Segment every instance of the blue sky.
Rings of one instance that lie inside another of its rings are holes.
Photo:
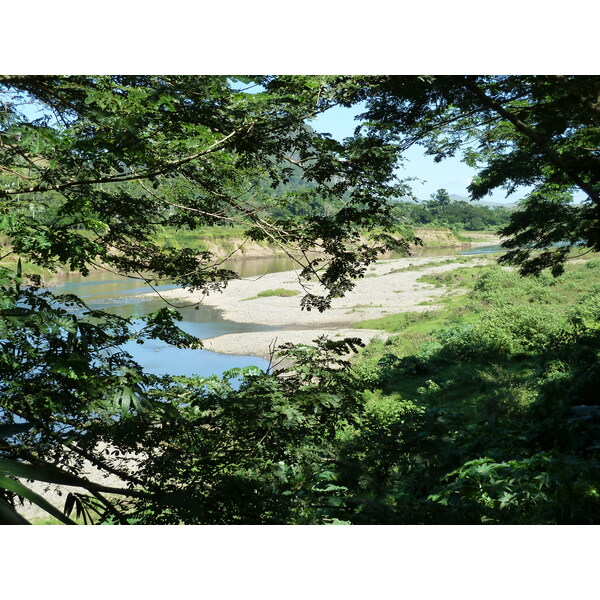
[[[450,193],[467,198],[468,194],[467,187],[471,179],[475,174],[475,170],[462,163],[459,158],[448,158],[439,163],[435,163],[432,157],[424,155],[422,147],[414,146],[404,154],[406,161],[398,174],[400,178],[415,177],[424,182],[412,181],[412,187],[417,198],[425,200],[439,189],[444,188]],[[310,124],[317,132],[330,133],[334,138],[339,140],[352,135],[358,122],[353,118],[365,109],[358,106],[347,109],[338,106],[327,111],[314,120]],[[507,198],[504,191],[500,190],[485,198],[484,201],[499,203],[513,203],[526,194],[525,188],[521,194],[516,192]]]
[[[433,158],[424,154],[422,148],[415,146],[404,154],[405,161],[398,174],[401,179],[408,178],[416,178],[421,181],[412,181],[411,186],[416,197],[422,200],[426,200],[439,189],[444,188],[451,194],[468,198],[467,187],[471,179],[475,174],[475,170],[462,163],[459,158],[449,158],[439,163],[435,163]],[[329,133],[336,139],[341,141],[346,137],[352,136],[355,129],[359,122],[354,118],[365,110],[363,103],[349,108],[335,107],[321,114],[315,119],[310,122],[311,127],[320,133]],[[514,203],[526,194],[526,190],[521,194],[516,192],[507,198],[505,192],[499,190],[483,200],[500,204]],[[243,84],[231,82],[234,89],[246,89],[250,92],[257,92],[263,89],[260,85],[250,89]]]
[[[432,157],[425,155],[422,148],[418,146],[412,146],[404,155],[406,160],[398,174],[401,179],[411,177],[416,178],[424,182],[413,181],[411,185],[414,193],[418,199],[425,200],[439,189],[444,188],[451,194],[468,198],[467,187],[476,171],[461,162],[457,157],[445,159],[439,163],[435,163]],[[360,105],[349,108],[337,107],[328,110],[310,123],[317,132],[329,133],[336,139],[341,140],[345,137],[351,136],[359,122],[354,117],[365,110]],[[534,188],[522,187],[507,197],[505,191],[500,189],[481,200],[498,204],[512,204],[524,197]],[[584,201],[586,197],[585,193],[577,190],[574,194],[575,203]]]

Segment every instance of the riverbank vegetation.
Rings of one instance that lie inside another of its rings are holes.
[[[241,227],[221,227],[215,226],[203,228],[200,232],[192,232],[170,228],[159,228],[155,239],[158,246],[166,250],[181,251],[186,249],[192,252],[208,252],[216,263],[227,260],[263,259],[273,257],[290,257],[290,252],[266,241],[252,241],[247,235],[250,229]],[[410,244],[410,251],[417,254],[425,251],[452,248],[465,248],[470,246],[472,242],[494,244],[501,240],[490,231],[455,231],[446,227],[428,225],[405,227],[405,236],[418,240],[419,244]],[[72,271],[67,264],[55,264],[51,268],[40,266],[34,262],[21,260],[21,270],[24,281],[28,283],[40,283],[44,286],[53,286],[60,283],[69,274],[79,274],[81,271]],[[19,258],[12,250],[10,241],[4,243],[0,266],[13,271]],[[101,263],[89,267],[90,272],[107,270]],[[301,253],[294,253],[295,258],[300,260],[304,258]],[[290,265],[297,266],[295,259]],[[397,238],[403,239],[398,233]]]
[[[462,524],[501,523],[510,524],[595,523],[600,515],[597,470],[598,454],[596,412],[588,403],[595,393],[598,375],[597,272],[600,261],[596,258],[569,267],[562,276],[524,279],[514,271],[494,266],[473,266],[434,276],[433,281],[468,293],[450,296],[442,310],[395,315],[364,325],[379,326],[397,334],[361,349],[358,340],[316,340],[315,346],[287,346],[281,354],[293,366],[269,374],[248,370],[239,389],[232,385],[241,372],[233,370],[225,380],[196,381],[187,407],[178,406],[165,433],[168,442],[161,456],[152,459],[151,477],[169,477],[178,502],[187,497],[194,510],[175,504],[158,519],[162,522],[247,523]],[[173,401],[190,388],[188,379],[169,380],[169,393]],[[156,513],[140,510],[137,519],[157,519]],[[349,363],[344,354],[353,349],[359,352]],[[201,491],[192,481],[210,481]]]
[[[430,199],[422,202],[397,202],[394,206],[394,213],[396,218],[412,226],[435,226],[447,228],[455,232],[465,231],[469,232],[478,231],[487,231],[493,233],[508,225],[510,217],[515,207],[493,206],[488,206],[460,200],[452,199],[445,189],[439,189],[436,193],[431,195]]]
[[[373,379],[373,388],[365,392],[363,410],[370,413],[366,428],[352,428],[350,452],[344,449],[339,484],[359,492],[349,503],[354,509],[353,522],[429,523],[596,523],[600,517],[600,501],[597,472],[599,458],[597,408],[587,404],[597,398],[599,329],[597,315],[599,259],[571,266],[560,278],[522,279],[517,273],[494,267],[472,267],[434,276],[433,281],[470,290],[466,296],[452,297],[441,312],[404,314],[364,324],[369,328],[379,326],[397,334],[383,342],[373,342],[361,352],[354,365],[363,379]]]
[[[599,461],[600,317],[597,278],[600,244],[598,211],[599,79],[595,77],[530,76],[348,77],[269,76],[253,78],[171,76],[0,77],[0,234],[9,242],[0,271],[0,523],[24,524],[19,501],[25,497],[65,524],[80,519],[117,524],[306,524],[597,523],[600,516]],[[301,280],[320,282],[323,293],[305,292],[301,307],[322,312],[351,289],[383,251],[402,251],[419,242],[413,228],[420,225],[470,230],[499,228],[505,251],[494,267],[474,266],[436,275],[427,282],[454,290],[443,307],[364,323],[396,334],[365,347],[357,337],[281,346],[268,371],[234,369],[222,377],[150,376],[122,347],[127,342],[159,339],[181,348],[198,348],[201,342],[178,328],[179,312],[167,306],[145,317],[137,328],[120,316],[89,308],[76,295],[56,297],[34,278],[25,286],[23,264],[42,269],[65,268],[85,274],[101,265],[152,284],[168,280],[188,289],[214,294],[236,276],[207,245],[228,245],[225,225],[232,225],[253,243],[277,247],[302,259]],[[475,201],[498,188],[531,190],[510,215],[500,211],[468,212],[441,190],[423,210],[396,205],[411,189],[395,175],[402,151],[418,143],[438,160],[459,153],[478,173],[468,190]],[[341,142],[306,126],[320,111],[360,103],[364,104],[363,125]],[[29,484],[32,480],[66,488],[65,506],[53,506]],[[205,232],[207,248],[198,244],[198,233]],[[573,203],[575,191],[586,198]]]

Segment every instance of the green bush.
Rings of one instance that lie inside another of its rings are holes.
[[[512,287],[514,283],[514,275],[509,271],[496,267],[491,267],[479,277],[473,289],[481,294],[485,294],[496,291],[499,289],[504,289]]]
[[[503,306],[489,312],[479,321],[473,324],[464,324],[438,332],[436,336],[443,347],[443,352],[457,358],[467,358],[493,354],[503,356],[520,352],[539,352],[549,348],[566,325],[565,318],[534,305],[519,305],[515,306]]]
[[[566,325],[566,320],[555,312],[550,312],[541,307],[533,305],[517,306],[503,308],[499,310],[491,317],[492,327],[508,330],[517,345],[528,351],[543,351],[553,344],[556,338]]]
[[[589,323],[600,323],[600,285],[596,284],[591,288],[589,292],[580,299],[578,303],[570,307],[567,311],[568,315],[572,322]]]
[[[504,270],[498,267],[494,267],[483,273],[475,283],[473,299],[495,306],[509,306],[515,304],[535,303],[546,304],[560,302],[561,299],[554,288],[558,280],[549,274],[544,273],[536,277],[523,278],[515,272]]]
[[[430,495],[429,500],[472,515],[471,519],[479,518],[481,523],[497,523],[530,524],[544,523],[595,524],[600,516],[595,465],[572,456],[565,456],[549,450],[514,460],[497,461],[489,457],[478,458],[464,463],[461,467],[446,475],[443,487],[436,493]]]

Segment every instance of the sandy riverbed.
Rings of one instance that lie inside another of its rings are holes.
[[[343,297],[333,300],[331,309],[324,312],[302,310],[300,300],[306,291],[319,294],[324,292],[318,283],[300,284],[296,270],[231,281],[224,291],[206,296],[177,288],[160,294],[171,301],[204,304],[218,309],[226,319],[238,322],[278,326],[281,330],[230,334],[204,340],[204,348],[220,353],[269,357],[272,346],[286,342],[307,343],[322,335],[330,337],[358,337],[366,342],[376,336],[385,335],[379,330],[357,329],[353,327],[357,322],[400,312],[432,310],[436,302],[448,293],[447,289],[416,281],[425,274],[435,274],[487,260],[480,258],[448,263],[448,257],[410,257],[383,261],[370,266],[365,277],[357,280],[355,288]],[[288,297],[273,296],[256,297],[258,293],[280,288],[297,291],[299,295]]]

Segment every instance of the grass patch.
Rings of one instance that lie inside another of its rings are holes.
[[[43,284],[53,280],[58,275],[62,273],[68,273],[70,269],[65,265],[58,265],[55,272],[48,268],[42,267],[24,260],[22,260],[22,278],[26,284],[31,276],[40,277]],[[18,260],[19,257],[15,255],[11,255],[0,261],[0,267],[16,273]]]
[[[482,273],[488,270],[491,267],[488,265],[479,265],[471,267],[466,267],[440,273],[423,275],[417,279],[417,282],[431,284],[436,287],[440,287],[444,286],[450,289],[457,288],[462,288],[473,289],[475,283]]]
[[[448,325],[455,325],[469,322],[476,317],[471,316],[461,307],[462,302],[445,300],[446,308],[438,310],[431,310],[415,312],[405,312],[392,314],[377,318],[360,321],[353,325],[358,329],[379,329],[391,333],[403,332],[422,336]]]
[[[463,263],[479,259],[481,259],[481,255],[460,255],[456,257],[443,260],[434,260],[421,264],[410,264],[406,267],[396,268],[389,271],[385,275],[414,271],[422,271],[430,268],[434,266]]]
[[[555,278],[548,274],[532,277],[522,277],[514,270],[501,269],[497,266],[474,266],[422,277],[420,281],[453,288],[468,289],[469,293],[438,300],[444,309],[398,313],[361,321],[353,325],[358,329],[378,329],[394,334],[386,340],[373,340],[356,358],[356,366],[369,372],[377,371],[379,362],[391,356],[401,359],[408,357],[424,364],[444,347],[443,361],[413,372],[405,372],[386,385],[386,391],[397,393],[403,398],[414,399],[440,406],[458,406],[472,413],[474,407],[492,395],[503,399],[515,409],[528,403],[530,393],[527,382],[532,376],[536,353],[548,348],[556,333],[569,326],[569,318],[575,318],[591,325],[600,319],[600,290],[596,272],[600,270],[600,260],[593,257],[590,261],[569,265],[563,275]]]
[[[270,297],[274,296],[281,297],[292,297],[300,294],[299,290],[292,290],[281,288],[266,290],[260,292],[255,296],[248,298],[243,299],[242,301],[246,301],[264,297]]]
[[[360,329],[378,329],[393,333],[406,330],[410,326],[420,321],[429,320],[431,315],[431,311],[423,312],[406,312],[393,314],[373,319],[364,320],[354,324],[354,327]]]

